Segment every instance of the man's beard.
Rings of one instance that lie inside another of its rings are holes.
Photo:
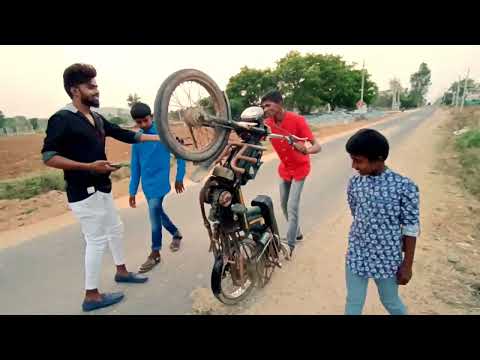
[[[99,100],[93,99],[93,96],[91,99],[87,97],[83,97],[82,95],[81,99],[81,103],[86,106],[92,107],[99,108],[100,105]]]

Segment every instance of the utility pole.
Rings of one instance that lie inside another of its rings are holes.
[[[392,89],[392,110],[395,110],[396,98],[396,89],[394,86]]]
[[[367,110],[366,105],[364,102],[364,96],[365,76],[365,62],[363,59],[362,71],[361,90],[361,96],[360,100],[356,103],[357,110],[356,111],[360,113],[365,113]]]
[[[455,90],[453,91],[452,92],[452,101],[450,105],[452,105],[455,109],[455,104],[457,101],[457,91]]]
[[[400,99],[402,88],[401,89],[400,85],[399,83],[399,87],[397,91],[397,104],[400,111],[401,104]]]
[[[466,79],[465,77],[464,88],[462,99],[460,110],[461,113],[463,110],[465,100],[467,91],[467,87],[469,74],[470,69],[468,69]]]
[[[457,84],[457,87],[455,99],[455,108],[457,108],[459,104],[459,99],[460,83],[461,81],[460,76],[459,76]]]
[[[400,108],[400,96],[401,86],[399,81],[397,78],[393,78],[391,82],[392,98],[392,110],[397,112]]]
[[[361,94],[361,101],[363,104],[364,90],[364,86],[365,70],[365,62],[363,59],[362,73],[362,77]]]

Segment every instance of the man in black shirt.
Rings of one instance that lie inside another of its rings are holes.
[[[142,141],[159,141],[158,135],[148,135],[126,130],[109,122],[101,115],[90,108],[99,108],[99,91],[95,80],[96,72],[94,66],[83,64],[73,64],[64,71],[63,77],[65,90],[72,100],[71,104],[58,111],[49,119],[42,151],[43,162],[48,166],[64,170],[64,175],[69,206],[79,221],[86,241],[85,268],[86,275],[85,284],[86,292],[82,307],[85,312],[112,305],[122,300],[124,293],[99,293],[98,288],[102,258],[107,242],[112,253],[116,267],[115,282],[144,283],[148,278],[128,271],[125,265],[123,239],[123,225],[114,204],[111,188],[110,173],[119,169],[108,161],[105,152],[105,138],[109,136],[123,142],[131,144]]]

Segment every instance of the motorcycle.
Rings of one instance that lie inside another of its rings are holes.
[[[265,195],[258,195],[248,205],[242,193],[242,187],[255,178],[262,164],[261,158],[266,149],[261,142],[271,138],[283,139],[293,146],[294,142],[307,140],[298,137],[273,134],[264,123],[264,114],[261,107],[249,107],[243,111],[238,121],[232,119],[228,97],[208,75],[195,69],[179,70],[165,80],[157,93],[154,109],[154,117],[161,139],[175,156],[194,162],[199,165],[197,173],[211,173],[199,193],[199,203],[204,225],[210,240],[209,252],[213,252],[214,261],[211,276],[211,289],[216,298],[224,304],[231,305],[238,303],[249,296],[255,286],[263,287],[268,283],[277,267],[281,267],[281,258],[289,260],[289,247],[285,242],[281,241],[271,198]],[[206,206],[209,206],[208,216]]]

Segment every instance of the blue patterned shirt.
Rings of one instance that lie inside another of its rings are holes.
[[[354,176],[350,179],[347,190],[347,196],[353,219],[349,235],[349,241],[346,259],[347,265],[351,271],[359,276],[379,279],[394,277],[403,259],[402,255],[403,235],[417,237],[420,231],[419,216],[419,190],[417,185],[409,179],[394,172],[387,168],[382,174],[375,176]]]

